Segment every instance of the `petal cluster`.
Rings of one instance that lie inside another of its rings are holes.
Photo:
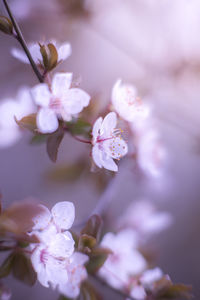
[[[31,235],[36,235],[40,241],[40,243],[30,245],[31,251],[31,262],[37,274],[38,280],[43,286],[58,289],[58,291],[68,297],[75,297],[79,295],[81,282],[87,277],[87,273],[85,269],[84,264],[88,258],[85,254],[74,252],[74,245],[75,243],[71,234],[68,230],[70,229],[74,221],[75,213],[74,205],[70,202],[64,201],[66,202],[60,202],[53,206],[50,212],[45,206],[41,206],[41,213],[33,220],[34,224]]]
[[[81,89],[77,88],[71,88],[72,78],[72,73],[56,73],[52,79],[52,83],[50,88],[46,83],[39,84],[32,88],[32,95],[35,102],[39,107],[39,110],[37,116],[37,127],[41,133],[51,133],[57,130],[59,124],[58,119],[61,119],[65,121],[70,121],[74,115],[75,116],[82,111],[84,107],[88,106],[90,100],[90,96],[86,92]]]
[[[117,118],[116,113],[110,112],[105,118],[99,117],[94,124],[92,132],[93,139],[92,140],[93,147],[92,152],[92,156],[95,163],[99,168],[103,167],[114,172],[118,171],[118,168],[116,164],[113,159],[117,159],[118,160],[122,157],[127,154],[128,148],[126,142],[122,139],[120,130],[116,129],[117,122]]]

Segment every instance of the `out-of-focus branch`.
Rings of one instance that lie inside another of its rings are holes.
[[[25,40],[17,23],[15,19],[7,2],[7,0],[3,0],[4,5],[10,18],[14,28],[16,32],[16,35],[14,35],[15,37],[21,45],[28,58],[32,68],[38,79],[41,83],[43,82],[43,78],[36,65],[34,61],[26,44]]]

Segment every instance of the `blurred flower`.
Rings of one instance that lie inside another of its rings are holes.
[[[32,92],[33,98],[36,104],[40,107],[37,116],[37,125],[40,132],[45,133],[51,133],[57,130],[58,126],[59,126],[58,119],[62,118],[65,121],[70,121],[74,115],[75,116],[81,112],[84,107],[88,106],[90,100],[90,96],[86,92],[81,89],[77,88],[70,88],[72,81],[72,73],[58,73],[54,75],[52,82],[51,91],[47,84],[43,83],[39,84],[32,88]]]
[[[135,201],[130,204],[123,215],[120,218],[118,222],[118,227],[126,227],[133,228],[133,229],[141,234],[145,234],[147,237],[150,234],[156,233],[161,231],[165,229],[169,226],[170,226],[172,222],[172,218],[170,214],[166,212],[161,212],[157,211],[155,207],[150,201],[146,200],[140,200],[136,202]]]
[[[165,150],[161,144],[159,140],[159,137],[157,131],[153,129],[149,129],[151,130],[146,130],[144,133],[139,136],[138,141],[137,150],[138,148],[137,156],[137,160],[139,165],[144,172],[151,176],[155,177],[159,177],[162,173],[162,167],[166,154]]]
[[[3,148],[11,146],[18,141],[21,136],[21,131],[14,118],[20,119],[29,114],[34,112],[35,111],[35,107],[32,100],[30,93],[30,90],[26,87],[20,89],[17,95],[16,99],[10,98],[3,100],[0,104],[0,148]]]
[[[100,168],[104,167],[105,168],[112,171],[118,171],[118,168],[113,159],[117,159],[118,160],[122,157],[127,154],[128,148],[126,142],[122,139],[121,135],[120,135],[122,131],[115,128],[117,123],[117,118],[115,112],[110,112],[112,113],[107,114],[105,118],[99,117],[94,124],[92,132],[93,137],[92,144],[93,144],[92,155],[94,161],[96,165]]]
[[[137,96],[137,92],[136,88],[132,85],[128,84],[122,84],[120,78],[115,84],[112,91],[112,103],[114,107],[114,108],[121,118],[122,118],[127,121],[132,122],[136,122],[138,119],[141,120],[147,117],[149,113],[149,111],[148,107],[143,104],[141,99]]]
[[[67,266],[68,276],[68,282],[62,285],[59,285],[59,292],[64,295],[70,298],[75,298],[79,295],[80,291],[80,286],[81,282],[85,280],[87,277],[87,272],[84,266],[84,265],[88,260],[88,256],[82,253],[75,252],[70,258]]]
[[[157,267],[156,268],[147,270],[143,273],[140,279],[141,284],[148,290],[153,290],[153,286],[154,282],[158,281],[159,280],[163,277],[163,273],[161,269]]]
[[[57,43],[57,42],[53,40],[49,42],[52,43],[55,47],[57,51],[58,55],[58,62],[60,62],[66,60],[71,54],[71,46],[70,44],[66,42],[62,44]],[[30,43],[28,46],[30,53],[32,57],[36,64],[40,64],[43,60],[42,55],[40,51],[40,47],[39,43]],[[29,60],[28,60],[27,56],[23,50],[18,48],[12,48],[11,50],[11,54],[16,58],[22,62],[28,64],[29,64]]]
[[[137,238],[137,234],[134,234],[133,230],[123,230],[116,234],[111,233],[107,233],[104,237],[101,243],[101,246],[111,249],[113,253],[109,255],[106,261],[103,266],[99,271],[99,275],[105,279],[108,283],[115,288],[120,289],[126,288],[129,282],[130,276],[135,275],[139,275],[146,267],[146,262],[144,258],[141,254],[137,249],[138,243]]]

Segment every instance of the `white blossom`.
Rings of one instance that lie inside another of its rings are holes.
[[[137,249],[138,244],[137,235],[131,230],[123,230],[116,234],[111,233],[107,233],[103,238],[102,243],[101,241],[101,246],[111,249],[112,253],[108,257],[106,261],[99,271],[99,275],[105,279],[108,283],[115,288],[120,289],[126,288],[128,285],[130,276],[138,275],[145,270],[146,266],[146,262],[144,258],[141,253]]]
[[[31,97],[29,88],[25,87],[24,87],[19,90],[19,91],[16,97],[16,99],[12,98],[4,99],[0,104],[0,148],[5,148],[11,146],[17,142],[20,139],[21,135],[21,131],[15,120],[15,116],[17,120],[19,120],[25,116],[34,112],[36,108],[35,107]]]
[[[155,282],[160,280],[163,276],[163,273],[161,269],[157,267],[153,269],[149,269],[145,271],[142,275],[140,279],[141,284],[147,289],[149,290],[153,290],[153,286]]]
[[[115,84],[112,91],[112,96],[111,98],[114,108],[121,118],[122,118],[127,121],[132,122],[136,122],[146,118],[149,114],[149,108],[145,105],[143,103],[141,99],[137,96],[137,92],[136,88],[132,85],[128,84],[122,84],[121,80],[119,78]]]
[[[162,175],[163,165],[166,155],[165,149],[164,148],[160,142],[159,136],[156,130],[152,129],[149,129],[144,132],[140,137],[139,135],[137,149],[138,149],[137,158],[138,163],[141,168],[146,174],[154,177],[158,177]]]
[[[93,159],[96,165],[100,168],[104,167],[105,168],[112,171],[118,171],[118,168],[116,164],[113,159],[117,159],[118,160],[122,157],[127,154],[128,148],[126,142],[122,139],[121,135],[121,130],[116,129],[117,121],[116,113],[112,112],[107,114],[105,118],[99,117],[94,124],[92,132],[93,137],[92,142],[93,145],[92,154]]]
[[[136,300],[145,300],[147,295],[146,294],[144,287],[140,285],[137,285],[133,287],[130,292],[130,296]]]
[[[169,226],[170,226],[172,222],[172,218],[170,214],[166,212],[163,212],[157,211],[155,207],[150,201],[141,199],[135,202],[135,201],[130,204],[124,213],[120,218],[118,222],[118,227],[128,227],[132,228],[138,232],[140,234],[142,234],[148,236],[151,234],[159,232],[165,229]]]
[[[60,44],[53,40],[54,41],[50,41],[55,47],[57,49],[58,57],[58,62],[60,62],[66,60],[71,54],[71,46],[70,44],[66,42],[62,44]],[[40,64],[43,60],[41,55],[39,43],[30,43],[28,46],[28,48],[32,57],[36,64]],[[11,54],[16,58],[22,62],[26,64],[29,64],[29,61],[25,53],[22,49],[18,48],[12,48],[11,50]]]
[[[83,281],[87,278],[87,272],[84,266],[84,265],[88,260],[88,256],[82,253],[76,252],[70,257],[67,267],[68,275],[68,282],[61,285],[59,285],[59,292],[64,295],[70,298],[75,298],[79,295],[80,291],[80,286]]]
[[[38,281],[44,286],[47,287],[51,286],[54,289],[60,285],[67,283],[69,277],[67,267],[69,263],[69,260],[74,251],[74,243],[75,243],[71,234],[68,230],[72,225],[75,217],[75,212],[73,203],[65,201],[57,203],[51,210],[51,212],[45,207],[41,205],[41,212],[38,216],[33,219],[34,224],[32,232],[30,234],[36,235],[41,242],[38,244],[32,244],[30,247],[32,251],[31,258],[32,265],[36,272],[38,277]]]
[[[59,124],[58,119],[62,119],[65,121],[70,121],[74,115],[75,116],[82,111],[84,107],[88,106],[90,100],[90,96],[86,92],[81,89],[77,88],[71,88],[72,78],[72,73],[56,73],[53,78],[51,88],[45,83],[39,84],[32,88],[32,95],[35,102],[39,107],[39,109],[36,120],[39,131],[43,133],[51,133],[57,130]]]

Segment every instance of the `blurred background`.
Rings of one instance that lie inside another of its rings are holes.
[[[105,198],[108,203],[109,218],[116,219],[129,202],[145,197],[153,201],[157,207],[170,212],[174,219],[173,225],[166,231],[150,240],[150,247],[155,248],[158,254],[156,262],[174,281],[193,285],[195,298],[199,300],[200,294],[199,280],[200,276],[200,242],[199,238],[200,214],[200,96],[200,39],[199,35],[200,21],[200,0],[42,0],[9,0],[14,14],[19,22],[27,42],[47,40],[53,38],[61,42],[68,41],[72,44],[72,54],[68,60],[59,66],[59,70],[73,72],[76,79],[81,82],[81,87],[102,105],[110,100],[112,86],[118,78],[135,85],[141,97],[153,107],[154,120],[167,153],[167,160],[164,167],[163,174],[160,178],[151,178],[135,171],[125,159],[120,162],[120,171],[106,188],[100,172],[85,176],[90,171],[81,172],[76,176],[65,175],[67,167],[89,153],[88,146],[80,143],[70,137],[65,137],[60,149],[57,163],[53,164],[46,155],[44,146],[30,146],[30,137],[27,133],[14,147],[0,149],[0,189],[3,196],[3,207],[7,207],[13,202],[32,196],[50,207],[56,202],[66,200],[73,201],[76,207],[76,223],[86,219],[95,208],[99,199]],[[16,95],[18,88],[24,85],[32,86],[38,82],[29,65],[21,63],[11,56],[10,49],[17,46],[15,40],[8,36],[0,34],[0,101]],[[38,285],[31,289],[11,279],[10,284],[15,299],[39,299],[40,295],[49,299],[56,299],[57,293]],[[0,15],[7,15],[1,2]],[[117,299],[116,295],[108,294],[105,299]]]

